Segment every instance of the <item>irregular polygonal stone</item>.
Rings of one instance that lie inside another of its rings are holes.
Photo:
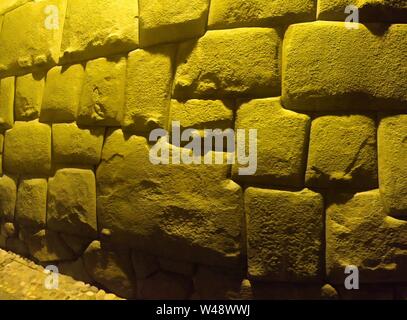
[[[20,174],[48,175],[51,167],[51,128],[49,125],[40,123],[36,121],[31,121],[29,122],[16,122],[13,128],[6,131],[4,147],[4,166],[5,170],[11,173]]]
[[[61,238],[67,245],[77,256],[81,256],[86,248],[87,248],[91,241],[89,238],[80,237],[61,233],[59,234]]]
[[[255,174],[249,176],[239,175],[238,171],[241,166],[240,164],[235,164],[232,171],[234,179],[241,181],[264,183],[275,185],[302,187],[304,184],[304,175],[310,123],[310,118],[306,115],[283,109],[278,98],[267,98],[254,100],[242,104],[237,112],[236,129],[243,129],[247,132],[251,129],[257,130],[257,170]],[[249,139],[246,138],[246,150],[248,150]]]
[[[407,23],[407,2],[395,0],[318,0],[318,11],[317,20],[327,20],[344,21],[354,10],[353,8],[358,8],[359,21],[364,22],[368,22]],[[351,11],[344,11],[348,7],[353,9]]]
[[[316,280],[321,278],[322,266],[323,214],[323,200],[322,196],[307,189],[297,192],[282,191],[253,188],[248,188],[245,193],[245,203],[247,219],[248,257],[248,272],[251,279],[287,282],[303,280]]]
[[[84,75],[84,69],[82,65],[78,64],[65,67],[57,66],[48,71],[44,92],[40,118],[42,122],[70,122],[76,119],[82,87]]]
[[[265,28],[241,28],[237,29],[208,31],[200,40],[192,40],[181,44],[177,56],[177,69],[174,86],[174,97],[179,99],[198,98],[219,98],[229,96],[252,96],[256,97],[273,96],[278,96],[280,91],[279,51],[280,45],[280,36],[276,30]]]
[[[37,119],[39,118],[41,108],[43,93],[45,82],[45,78],[44,74],[40,73],[32,74],[30,73],[16,78],[15,105],[15,119],[18,121],[27,121]]]
[[[378,149],[379,179],[380,191],[385,206],[387,210],[388,214],[395,216],[407,215],[407,115],[396,115],[382,118],[379,125],[378,134]]]
[[[12,127],[14,122],[14,107],[15,85],[15,77],[7,77],[9,78],[4,78],[0,80],[0,133]]]
[[[307,21],[315,20],[315,1],[311,0],[293,0],[289,1],[283,0],[212,0],[210,8],[208,27],[210,29],[220,29],[255,26],[268,26],[282,24],[290,24]]]
[[[132,250],[131,254],[131,258],[133,267],[135,273],[136,279],[141,280],[146,278],[150,276],[159,270],[159,264],[156,258],[153,256],[146,254],[140,252],[136,250]]]
[[[306,185],[312,187],[326,188],[335,187],[340,187],[358,189],[373,189],[377,187],[377,165],[376,126],[374,118],[368,115],[328,115],[319,117],[313,120],[311,130],[310,143],[306,176]]]
[[[93,281],[85,269],[84,263],[82,258],[80,258],[74,261],[64,262],[63,262],[59,264],[58,265],[59,272],[64,275],[67,275],[78,281],[81,281],[85,283],[89,284],[93,283]]]
[[[164,2],[161,0],[139,0],[140,12],[140,46],[144,47],[162,43],[175,42],[189,38],[202,36],[205,32],[208,14],[209,0],[180,0],[173,2]]]
[[[193,275],[195,270],[195,268],[194,264],[184,261],[178,261],[170,259],[162,258],[160,258],[159,261],[160,266],[161,270],[162,270],[178,274],[181,274],[189,277]]]
[[[47,179],[31,179],[27,178],[27,179],[20,180],[17,196],[16,211],[16,220],[20,225],[33,227],[41,229],[45,228],[46,222],[47,198]]]
[[[330,110],[334,111],[343,110],[368,110],[375,109],[389,110],[393,109],[406,110],[407,106],[407,79],[405,68],[401,67],[406,63],[403,52],[407,52],[407,41],[403,40],[407,32],[407,25],[392,25],[385,30],[383,25],[366,26],[358,23],[358,29],[348,29],[344,23],[318,21],[313,23],[298,24],[290,26],[285,35],[283,53],[283,71],[282,100],[285,107],[296,110]]]
[[[164,128],[167,122],[168,110],[170,104],[171,88],[173,73],[173,63],[175,52],[175,47],[171,45],[165,45],[152,48],[148,50],[137,50],[129,53],[127,69],[126,92],[126,101],[125,114],[122,123],[124,129],[139,132],[147,132],[158,127]]]
[[[53,159],[56,163],[90,165],[97,165],[100,161],[105,129],[102,127],[78,127],[74,122],[69,124],[53,124],[52,129]]]
[[[14,221],[14,216],[17,194],[17,188],[15,179],[4,174],[0,179],[0,218],[2,218],[6,221],[10,221],[10,222]]]
[[[227,178],[228,166],[224,165],[153,165],[149,159],[149,148],[145,138],[136,136],[125,137],[121,130],[115,130],[106,140],[102,154],[102,161],[97,170],[98,196],[98,222],[101,228],[111,229],[111,241],[131,243],[136,249],[160,256],[181,260],[187,257],[190,262],[201,262],[206,264],[233,265],[238,264],[241,249],[242,219],[242,192],[239,186]]]
[[[78,0],[69,0],[63,34],[60,62],[65,63],[70,62],[87,60],[133,50],[138,47],[138,2],[133,0],[109,1],[111,0],[90,0],[86,1]]]
[[[112,57],[110,58],[101,58],[87,62],[86,67],[84,85],[82,91],[77,123],[85,125],[119,126],[122,119],[125,100],[126,63],[126,57]]]
[[[11,238],[7,238],[6,242],[6,246],[7,250],[15,253],[21,256],[27,256],[29,255],[29,251],[27,246],[24,242],[19,239],[14,237],[9,237]]]
[[[49,179],[48,192],[47,226],[52,230],[68,234],[86,237],[95,237],[97,233],[96,210],[96,201],[95,178],[94,174],[91,170],[85,169],[68,168],[57,170],[54,177]]]
[[[347,276],[344,272],[347,266],[357,266],[359,271],[359,279],[360,283],[373,282],[386,282],[390,281],[401,282],[406,281],[407,255],[406,251],[407,243],[407,221],[399,220],[387,215],[381,200],[379,190],[373,190],[367,192],[352,194],[340,194],[332,195],[328,202],[326,226],[326,266],[328,279],[342,284]]]
[[[46,0],[42,1],[31,1],[7,13],[4,18],[2,30],[0,36],[0,75],[21,73],[35,70],[39,68],[48,68],[56,64],[58,60],[62,30],[66,7],[66,0]]]

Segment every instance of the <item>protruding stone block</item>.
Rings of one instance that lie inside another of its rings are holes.
[[[18,121],[28,121],[38,119],[40,114],[41,107],[44,88],[45,82],[45,75],[42,73],[31,74],[31,73],[16,78],[15,106],[15,119]]]
[[[16,180],[12,177],[4,175],[0,179],[0,220],[2,219],[9,222],[14,222],[15,207],[16,203],[17,191]]]
[[[15,77],[7,77],[9,78],[4,78],[0,80],[0,133],[12,127],[14,122],[14,108],[15,86]]]

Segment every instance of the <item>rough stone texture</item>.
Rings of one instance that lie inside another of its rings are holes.
[[[126,93],[126,101],[125,112],[122,124],[125,130],[135,132],[147,132],[158,127],[162,128],[166,126],[169,106],[171,97],[171,88],[173,73],[173,63],[175,52],[175,46],[171,45],[165,45],[152,48],[148,50],[137,50],[129,53],[127,68]]]
[[[53,124],[52,127],[53,161],[57,163],[69,164],[96,165],[100,162],[102,148],[105,130],[103,127],[78,127],[74,122],[69,124]]]
[[[87,62],[86,67],[84,84],[81,96],[77,122],[84,125],[119,126],[122,119],[125,99],[126,63],[126,58],[121,56],[106,58],[101,58]]]
[[[7,172],[19,174],[48,175],[51,167],[51,128],[49,125],[40,123],[36,121],[31,121],[29,122],[15,122],[14,127],[11,129],[6,131],[4,147],[4,168]]]
[[[381,118],[378,131],[379,179],[380,191],[383,201],[388,213],[393,216],[403,216],[407,215],[407,115],[395,115]]]
[[[148,159],[149,150],[145,138],[134,136],[125,139],[122,130],[116,130],[107,138],[102,155],[102,161],[97,171],[98,191],[98,220],[100,227],[110,229],[113,241],[132,243],[136,248],[161,256],[177,259],[186,259],[209,264],[232,265],[238,262],[241,248],[242,206],[242,195],[240,187],[226,177],[228,169],[228,165],[153,165]]]
[[[190,294],[192,282],[185,277],[180,275],[163,272],[158,272],[152,276],[147,279],[140,281],[141,288],[139,288],[139,294],[141,299],[152,300],[186,300]]]
[[[405,271],[407,267],[407,221],[398,220],[387,215],[381,201],[379,189],[353,195],[345,194],[332,196],[329,200],[329,205],[327,209],[326,232],[326,267],[328,279],[341,284],[347,275],[344,274],[345,267],[352,265],[357,266],[359,270],[359,279],[361,283],[374,282],[407,281],[407,276]]]
[[[8,13],[4,16],[2,29],[0,35],[0,76],[11,74],[21,73],[34,70],[40,68],[46,68],[55,65],[58,60],[59,50],[61,42],[61,36],[66,7],[66,0],[46,0],[29,2]],[[54,6],[50,12],[46,10],[47,6]]]
[[[60,62],[65,63],[69,62],[86,60],[134,50],[138,45],[138,2],[133,0],[109,1],[111,0],[69,0],[63,34]]]
[[[245,97],[250,96],[258,97],[279,95],[280,89],[279,53],[281,40],[277,30],[264,28],[242,28],[238,29],[208,31],[200,40],[190,40],[180,45],[177,57],[178,66],[174,84],[174,98],[207,98],[211,97],[218,98],[229,96]]]
[[[58,263],[59,272],[62,274],[69,276],[78,281],[82,281],[86,283],[90,284],[94,282],[85,269],[85,267],[84,262],[82,258],[80,258],[74,261],[63,262],[59,264]]]
[[[95,237],[97,232],[95,175],[91,170],[85,169],[68,168],[58,170],[53,177],[49,179],[48,192],[47,226],[52,230],[62,232],[67,234],[76,235],[84,237]]]
[[[236,129],[246,129],[246,150],[249,150],[248,143],[248,130],[253,129],[257,129],[257,170],[255,174],[250,176],[239,176],[238,169],[242,166],[239,164],[233,165],[233,178],[238,181],[286,186],[301,187],[304,185],[304,175],[310,123],[310,118],[306,115],[283,109],[278,98],[269,98],[265,99],[256,99],[249,102],[242,103],[237,112],[237,117],[235,125]]]
[[[2,162],[3,156],[4,140],[4,135],[0,134],[0,178],[3,174],[3,170],[2,167],[3,167]]]
[[[40,73],[32,74],[30,73],[16,78],[15,105],[15,120],[20,121],[25,121],[34,120],[39,118],[41,108],[43,93],[45,82],[45,77],[44,73]]]
[[[84,238],[86,237],[80,236],[80,237],[67,234],[60,233],[59,235],[61,238],[65,243],[77,256],[81,256],[90,243],[92,241],[88,238]]]
[[[220,29],[242,27],[250,27],[280,25],[315,20],[315,15],[316,9],[314,0],[293,0],[289,1],[283,0],[211,0],[211,4],[210,9],[208,25],[209,29]]]
[[[139,0],[140,12],[140,47],[150,46],[155,44],[171,42],[176,42],[190,38],[202,36],[205,32],[207,20],[209,4],[210,0],[180,0],[173,2],[158,0]]]
[[[317,280],[321,278],[322,274],[323,208],[323,199],[321,195],[306,189],[299,192],[293,192],[252,188],[248,188],[245,193],[245,203],[247,220],[248,272],[251,279],[259,280],[290,282],[308,280]]]
[[[306,284],[298,283],[294,284],[286,283],[274,283],[256,282],[252,282],[252,287],[254,299],[259,300],[321,300],[321,285],[315,284]]]
[[[401,52],[407,52],[407,41],[403,40],[407,31],[407,25],[392,25],[386,30],[383,25],[358,25],[359,29],[347,29],[343,22],[319,22],[299,24],[290,26],[284,37],[283,59],[282,100],[285,107],[296,110],[362,110],[370,109],[393,110],[406,110],[407,106],[407,81],[404,56]]]
[[[16,8],[32,0],[3,0],[0,4],[0,14],[3,14],[15,9]]]
[[[15,77],[9,77],[8,78],[4,78],[0,80],[0,133],[12,127],[14,120],[14,110],[13,103],[14,105],[15,85]]]
[[[15,237],[10,237],[6,239],[6,246],[7,250],[14,252],[22,256],[26,256],[25,257],[29,256],[29,251],[27,246],[24,242],[19,239]]]
[[[194,272],[195,272],[195,268],[194,264],[184,261],[178,261],[170,259],[162,258],[159,259],[159,264],[161,269],[170,272],[180,274],[190,277],[193,276]]]
[[[46,223],[47,201],[47,180],[42,178],[34,179],[27,178],[20,180],[17,195],[16,209],[15,218],[18,223],[23,226],[29,226],[40,229],[45,227]]]
[[[65,66],[63,67],[59,66],[55,67],[48,71],[44,92],[40,118],[42,122],[70,122],[76,119],[82,87],[84,75],[84,69],[82,65],[76,64],[77,65]]]
[[[313,120],[311,128],[310,143],[306,176],[306,185],[311,187],[326,188],[346,188],[367,190],[377,188],[377,167],[376,126],[374,117],[366,115],[328,115],[319,117]]]
[[[407,23],[407,2],[398,0],[322,0],[318,0],[318,11],[317,20],[330,20],[345,21],[346,17],[351,14],[345,12],[345,8],[350,5],[356,6],[359,10],[359,20],[362,22],[366,22]]]

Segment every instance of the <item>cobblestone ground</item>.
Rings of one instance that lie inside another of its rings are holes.
[[[62,275],[58,275],[58,288],[54,289],[46,289],[45,282],[48,276],[42,266],[37,265],[31,261],[12,253],[0,249],[0,300],[118,300],[118,297],[85,283],[76,281],[70,277]]]

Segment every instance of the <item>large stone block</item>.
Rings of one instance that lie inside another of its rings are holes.
[[[53,161],[57,163],[67,164],[90,165],[97,165],[100,161],[103,142],[104,138],[105,128],[101,127],[78,127],[74,122],[69,124],[52,124]]]
[[[407,245],[407,221],[399,220],[387,215],[381,200],[379,190],[374,190],[353,195],[349,194],[333,195],[328,201],[326,228],[326,267],[328,279],[333,282],[342,283],[348,275],[344,273],[346,266],[358,266],[360,283],[373,282],[406,282],[407,254],[405,249]]]
[[[306,176],[306,185],[311,187],[324,188],[333,188],[335,187],[367,190],[377,188],[378,183],[377,178],[377,158],[376,135],[376,124],[373,116],[365,115],[328,115],[318,117],[312,121],[310,143]]]
[[[66,7],[66,0],[45,0],[43,1],[31,1],[5,14],[3,25],[0,36],[0,75],[23,73],[41,68],[47,68],[56,64],[58,60],[61,41],[61,37]]]
[[[252,279],[283,282],[310,280],[318,280],[322,278],[323,226],[323,214],[324,206],[322,196],[307,189],[297,192],[282,191],[252,188],[248,188],[245,193],[245,205],[247,218],[248,260],[248,269],[249,275]]]
[[[268,98],[264,99],[258,99],[243,103],[237,111],[236,129],[245,129],[247,133],[249,129],[257,129],[257,170],[255,174],[249,176],[239,175],[240,164],[233,165],[233,178],[240,181],[285,186],[302,187],[304,184],[304,176],[306,161],[306,153],[308,142],[310,122],[310,118],[306,115],[283,109],[278,98]],[[248,150],[248,139],[246,136],[246,150]]]
[[[405,40],[407,32],[407,25],[390,25],[386,31],[383,25],[358,25],[358,29],[347,29],[344,22],[331,22],[319,21],[312,23],[297,24],[289,27],[284,39],[282,71],[283,76],[282,95],[283,106],[291,109],[312,111],[317,110],[329,110],[333,111],[348,110],[393,110],[407,110],[407,78],[405,68],[401,67],[405,64],[405,58],[403,53],[407,52],[407,44]]]
[[[109,58],[101,58],[87,62],[86,66],[84,83],[81,96],[77,122],[84,125],[119,126],[122,119],[125,100],[126,64],[126,58],[117,56]]]
[[[130,53],[128,57],[126,91],[126,103],[125,112],[122,124],[126,131],[139,132],[148,132],[153,129],[159,127],[163,128],[166,127],[171,94],[171,87],[173,75],[173,63],[175,52],[175,46],[171,45],[165,45],[152,48],[148,50],[137,50]]]
[[[32,121],[28,122],[16,122],[14,127],[11,129],[6,131],[4,147],[4,167],[7,172],[18,174],[45,175],[48,175],[51,168],[51,128],[49,125],[40,123],[36,121]]]
[[[0,179],[0,220],[2,219],[5,221],[14,222],[15,207],[16,203],[17,191],[16,180],[12,177],[4,175]]]
[[[293,0],[289,1],[283,0],[212,0],[210,8],[208,27],[211,29],[220,29],[242,27],[265,26],[289,24],[300,22],[315,20],[316,8],[316,1],[310,0]]]
[[[52,230],[68,234],[91,238],[97,236],[96,199],[96,195],[95,178],[94,174],[91,170],[85,169],[66,168],[57,170],[54,177],[49,179],[48,190],[48,200],[47,223],[48,228]]]
[[[66,67],[57,66],[48,71],[44,92],[40,118],[44,122],[70,122],[76,119],[83,82],[84,74],[84,69],[81,64],[77,64]]]
[[[41,106],[45,83],[45,75],[42,73],[31,74],[31,73],[16,78],[15,103],[15,120],[20,121],[28,121],[38,119],[40,114]]]
[[[228,165],[188,165],[184,164],[154,165],[150,162],[148,145],[145,138],[136,136],[126,137],[120,129],[110,134],[106,140],[102,154],[102,161],[97,170],[98,196],[98,222],[100,227],[110,230],[112,241],[120,243],[130,243],[137,249],[156,255],[183,261],[187,257],[190,262],[199,262],[211,265],[237,265],[241,252],[241,245],[243,213],[241,188],[227,177]]]
[[[107,0],[69,0],[64,27],[61,51],[61,57],[60,61],[64,64],[70,62],[87,60],[133,50],[138,47],[138,1],[130,0],[113,1]]]
[[[140,12],[140,46],[144,47],[162,43],[176,42],[182,40],[195,37],[200,37],[205,33],[208,14],[209,0],[183,0],[173,1],[151,0],[139,0]]]
[[[381,118],[378,131],[378,149],[379,179],[380,191],[385,206],[387,210],[388,214],[395,216],[403,216],[407,215],[407,115],[395,115]]]
[[[7,77],[9,78],[4,78],[0,80],[0,133],[12,127],[14,122],[14,108],[15,86],[15,77]]]
[[[278,96],[280,91],[280,77],[279,64],[280,36],[276,30],[267,28],[241,28],[237,29],[208,31],[200,40],[192,40],[181,44],[178,53],[177,60],[178,66],[174,86],[174,98],[219,98],[227,96],[239,97],[246,96],[260,97],[269,96]]]

